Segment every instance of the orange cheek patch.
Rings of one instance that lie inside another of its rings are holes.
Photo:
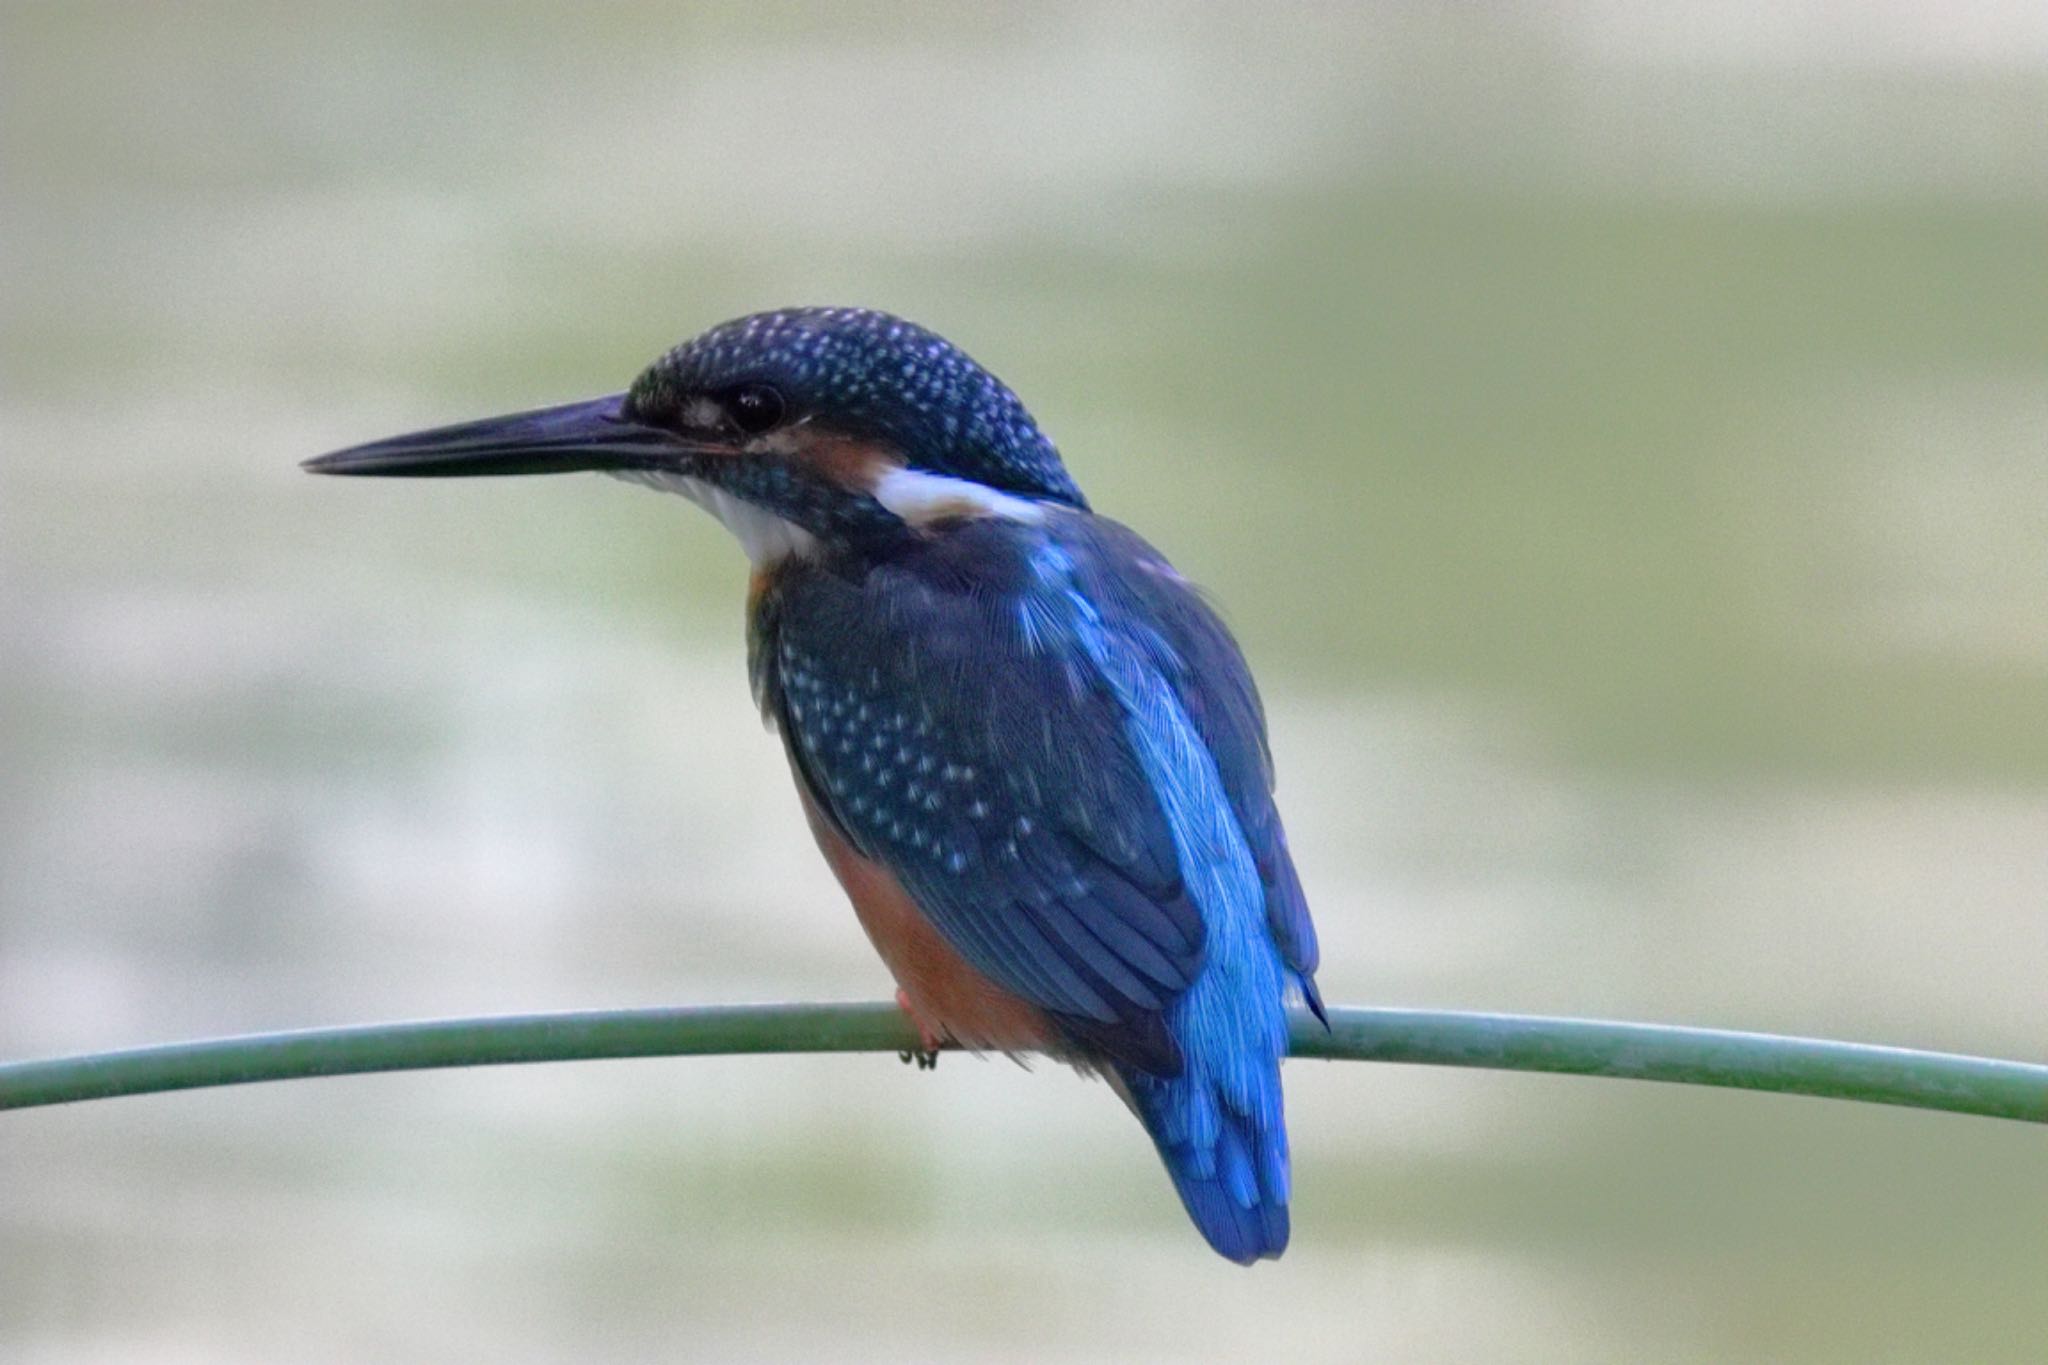
[[[827,437],[804,444],[796,453],[796,457],[820,477],[847,489],[864,493],[869,492],[884,473],[900,464],[885,448],[872,443],[844,437]]]

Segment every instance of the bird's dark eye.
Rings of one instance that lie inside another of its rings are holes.
[[[775,427],[783,418],[786,409],[783,397],[777,389],[767,384],[753,383],[740,386],[727,395],[725,408],[739,429],[750,435],[759,435]]]

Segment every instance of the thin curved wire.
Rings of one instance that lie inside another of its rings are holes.
[[[913,1051],[918,1040],[896,1005],[876,1002],[703,1007],[575,1012],[365,1025],[241,1036],[0,1065],[0,1109],[27,1108],[122,1096],[287,1079],[433,1068],[681,1055]],[[1305,1015],[1292,1019],[1291,1054],[1299,1058],[1392,1062],[1613,1077],[1797,1094],[2048,1123],[2048,1066],[1853,1043],[1684,1027],[1515,1015],[1374,1008],[1335,1008],[1327,1031]]]

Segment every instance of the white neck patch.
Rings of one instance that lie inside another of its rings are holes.
[[[669,471],[649,470],[611,470],[614,477],[662,491],[677,493],[708,511],[733,533],[756,569],[766,569],[791,556],[807,557],[816,553],[819,543],[809,531],[708,483]]]
[[[1019,522],[1035,523],[1043,520],[1044,510],[1039,504],[1000,491],[980,483],[901,467],[891,467],[877,479],[871,493],[884,507],[910,525],[921,526],[952,518],[992,516]]]

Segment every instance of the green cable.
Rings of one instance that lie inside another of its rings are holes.
[[[27,1108],[122,1096],[285,1079],[419,1069],[629,1057],[826,1052],[909,1052],[919,1046],[914,1032],[893,1003],[731,1006],[574,1012],[366,1025],[241,1036],[0,1065],[0,1109]],[[1291,1054],[1298,1058],[1412,1063],[1638,1079],[1807,1095],[2048,1123],[2048,1066],[1906,1049],[1718,1030],[1531,1016],[1372,1008],[1335,1008],[1328,1030],[1302,1014],[1292,1019]]]

